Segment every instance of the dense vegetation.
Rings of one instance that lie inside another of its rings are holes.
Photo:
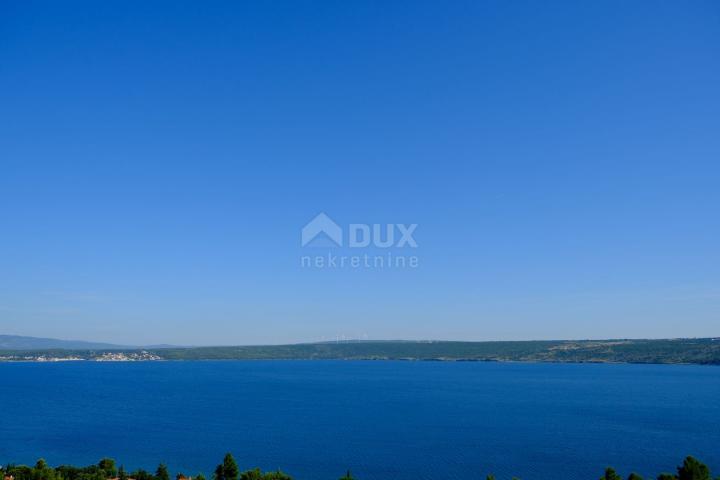
[[[158,350],[153,352],[166,359],[368,359],[447,360],[498,361],[602,362],[720,364],[720,341],[713,339],[684,339],[680,340],[619,340],[597,341],[523,341],[467,342],[434,341],[422,342],[367,342],[323,343],[273,346],[209,347]]]
[[[2,468],[4,475],[4,480],[9,480],[10,476],[14,480],[166,480],[170,480],[170,474],[166,465],[160,463],[154,473],[141,469],[130,472],[126,472],[123,466],[116,467],[115,460],[108,458],[103,458],[98,464],[85,467],[78,467],[63,465],[53,468],[48,466],[43,459],[38,460],[34,468],[23,465],[9,465]],[[270,472],[263,472],[257,468],[241,472],[232,455],[228,453],[214,471],[213,480],[292,480],[290,476],[280,471]],[[205,480],[205,476],[201,473],[191,477],[178,473],[175,478],[179,480]]]
[[[299,344],[289,345],[173,348],[148,349],[144,354],[167,360],[242,360],[265,359],[322,359],[373,360],[377,359],[410,360],[491,361],[594,362],[720,364],[720,338],[696,339],[640,340],[530,341],[465,342],[447,341],[377,341]],[[137,356],[137,350],[49,350],[25,352],[11,351],[0,352],[0,359],[11,360],[30,359],[41,356],[60,358],[78,357],[85,359],[96,359],[111,352]]]
[[[49,466],[43,459],[38,460],[34,468],[22,465],[9,465],[1,469],[5,480],[71,480],[170,480],[170,476],[167,466],[161,463],[153,473],[140,469],[133,472],[126,472],[122,465],[117,469],[115,461],[109,458],[103,458],[98,464],[85,467],[78,467],[63,465],[53,468]],[[231,454],[227,453],[220,464],[216,465],[212,480],[293,480],[290,476],[280,471],[270,472],[263,472],[258,468],[241,472],[235,460]],[[712,480],[709,467],[689,455],[677,469],[677,474],[663,473],[657,476],[657,480]],[[612,468],[608,467],[599,480],[624,480],[621,476]],[[206,480],[202,473],[190,478],[179,472],[175,480]],[[641,476],[635,473],[630,473],[627,480],[644,480]],[[352,473],[348,472],[338,480],[354,480]],[[486,480],[495,480],[494,475],[487,475]]]

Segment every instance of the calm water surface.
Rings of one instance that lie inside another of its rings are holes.
[[[0,462],[28,463],[43,455],[50,463],[88,464],[110,455],[129,468],[153,469],[161,459],[174,471],[210,473],[226,451],[233,451],[242,468],[283,469],[299,480],[335,480],[349,467],[360,480],[473,479],[491,472],[506,479],[513,475],[526,479],[597,479],[609,463],[626,474],[632,469],[652,478],[661,471],[670,471],[688,453],[700,457],[720,475],[720,368],[697,366],[308,361],[253,361],[249,362],[41,363],[0,363]]]

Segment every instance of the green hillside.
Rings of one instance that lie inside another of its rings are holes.
[[[283,359],[405,360],[444,361],[530,361],[555,362],[668,363],[720,364],[720,339],[705,338],[699,339],[637,340],[531,341],[468,342],[444,341],[375,341],[254,346],[225,346],[207,347],[110,350],[68,350],[64,349],[21,351],[14,350],[0,351],[0,360],[57,360],[70,359],[101,360],[238,360]]]

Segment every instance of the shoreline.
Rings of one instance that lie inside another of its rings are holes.
[[[168,359],[146,360],[115,360],[73,359],[38,360],[24,359],[0,359],[0,364],[35,364],[94,363],[101,364],[106,363],[117,364],[140,363],[178,363],[201,362],[398,362],[407,363],[411,362],[432,363],[484,363],[507,364],[531,364],[584,365],[648,365],[669,366],[673,365],[719,367],[720,363],[668,362],[598,361],[519,360],[452,359],[372,358],[196,358],[194,359]]]
[[[720,365],[720,341],[716,338],[694,339],[634,340],[585,340],[477,342],[447,341],[369,341],[275,345],[196,347],[181,347],[106,349],[75,349],[53,348],[23,349],[0,349],[0,362],[19,361],[47,362],[86,361],[106,362],[220,360],[321,360],[467,362],[502,362],[668,364]]]

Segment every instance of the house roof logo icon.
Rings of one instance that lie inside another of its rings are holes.
[[[337,224],[326,214],[322,212],[302,228],[302,246],[312,246],[335,247],[342,246],[342,228]]]

